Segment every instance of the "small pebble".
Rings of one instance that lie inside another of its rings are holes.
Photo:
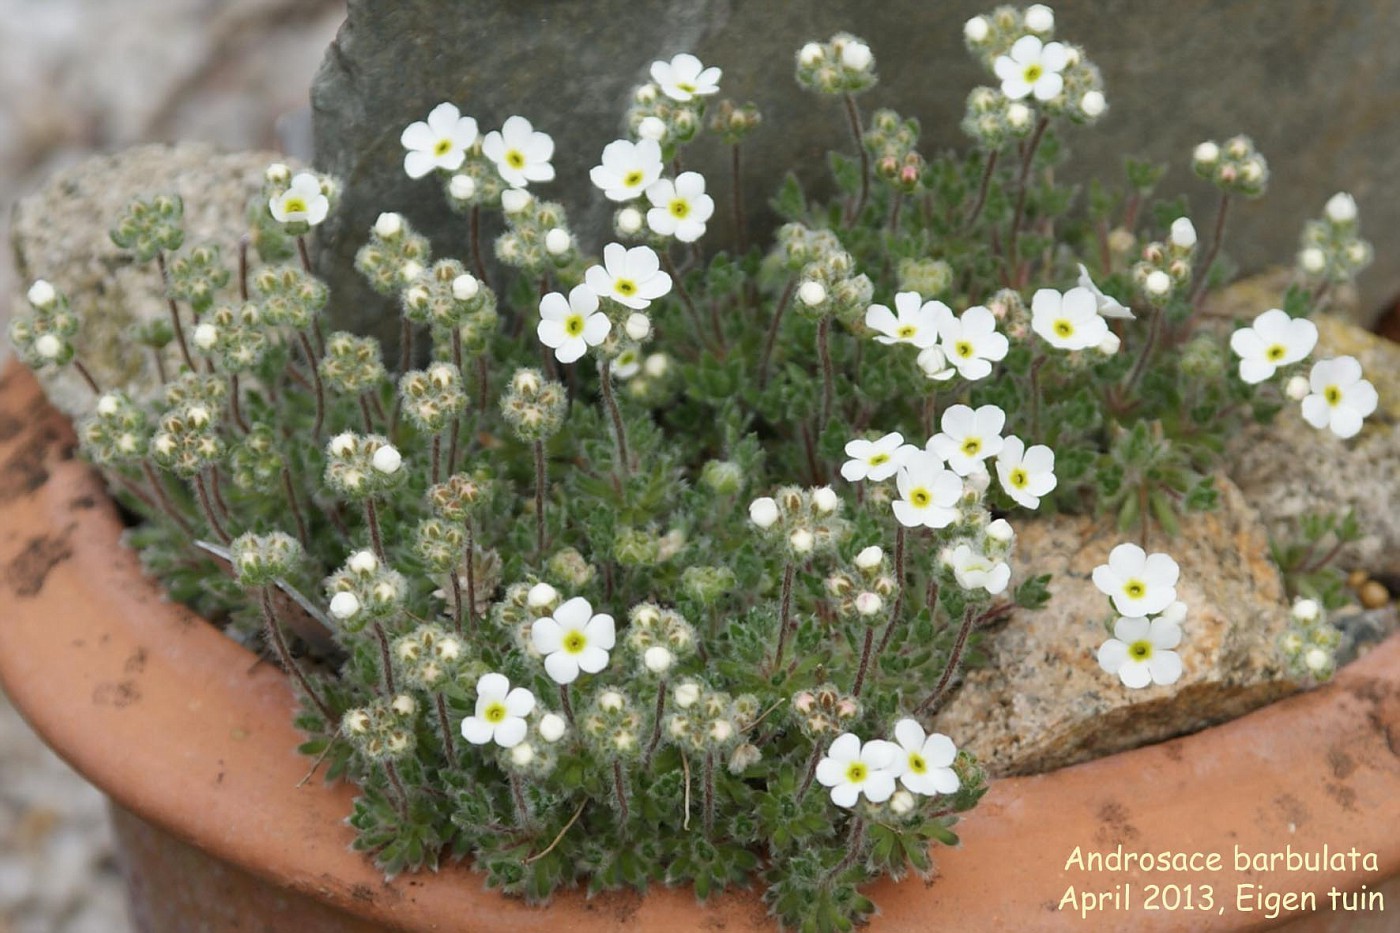
[[[1358,596],[1361,603],[1366,609],[1377,609],[1386,605],[1390,599],[1390,594],[1384,585],[1375,580],[1367,580],[1359,587]]]

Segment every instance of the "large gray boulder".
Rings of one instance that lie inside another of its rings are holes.
[[[888,106],[923,121],[925,152],[967,145],[958,127],[968,90],[989,78],[962,48],[962,23],[993,6],[990,0],[764,3],[723,0],[665,0],[650,4],[524,0],[445,4],[439,0],[349,1],[347,20],[311,88],[318,165],[347,181],[346,200],[322,231],[321,260],[344,301],[367,323],[385,306],[357,281],[350,260],[380,210],[401,210],[448,254],[460,255],[465,237],[460,220],[448,213],[437,184],[407,180],[401,169],[400,130],[442,100],[454,101],[489,129],[517,112],[556,138],[558,180],[541,190],[564,201],[589,250],[600,247],[607,210],[586,177],[604,145],[618,135],[628,95],[653,60],[686,49],[723,68],[722,95],[758,103],[766,122],[747,142],[747,203],[761,210],[783,173],[793,167],[809,182],[825,176],[825,150],[851,145],[838,103],[799,90],[793,79],[793,55],[802,43],[847,29],[867,39],[875,53],[882,84],[862,99],[865,107]],[[1214,193],[1189,175],[1189,152],[1198,141],[1250,133],[1274,169],[1270,195],[1232,211],[1227,251],[1248,271],[1292,259],[1301,225],[1338,189],[1350,189],[1361,203],[1363,226],[1383,257],[1400,250],[1400,201],[1387,195],[1400,185],[1400,162],[1392,158],[1400,125],[1388,118],[1400,73],[1391,38],[1400,30],[1400,4],[1326,0],[1143,2],[1136,0],[1058,0],[1056,34],[1082,45],[1103,70],[1111,111],[1098,128],[1069,133],[1077,157],[1070,176],[1119,179],[1124,154],[1142,154],[1174,165],[1161,190],[1190,192],[1199,227],[1206,230],[1214,214]],[[728,153],[708,138],[687,152],[687,163],[710,177],[722,203],[728,188]],[[1400,266],[1373,269],[1363,278],[1360,308],[1373,309],[1400,290]],[[709,244],[728,242],[723,209]]]

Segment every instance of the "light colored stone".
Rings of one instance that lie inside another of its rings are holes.
[[[1021,525],[1013,563],[1018,579],[1051,572],[1051,602],[1037,613],[1017,610],[1007,622],[986,634],[982,647],[988,663],[972,672],[937,717],[936,727],[973,753],[996,775],[1038,773],[1187,733],[1239,716],[1293,691],[1275,642],[1288,624],[1281,581],[1271,561],[1263,528],[1236,488],[1221,479],[1219,509],[1186,517],[1178,538],[1152,537],[1148,551],[1167,551],[1182,567],[1177,597],[1189,606],[1180,649],[1185,671],[1176,685],[1132,690],[1097,665],[1096,652],[1116,617],[1107,598],[1092,584],[1091,572],[1122,539],[1113,528],[1086,518],[1059,516]]]
[[[1271,425],[1255,428],[1242,435],[1229,452],[1232,475],[1250,502],[1263,517],[1270,533],[1284,540],[1296,535],[1298,518],[1309,513],[1339,514],[1354,508],[1363,537],[1340,551],[1336,564],[1346,570],[1361,569],[1382,577],[1400,576],[1400,427],[1400,345],[1325,315],[1316,317],[1320,341],[1311,359],[1350,355],[1356,357],[1379,394],[1379,406],[1356,438],[1342,441],[1329,431],[1314,429],[1302,419],[1295,403],[1288,404]]]

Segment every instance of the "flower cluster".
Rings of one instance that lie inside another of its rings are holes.
[[[926,733],[917,720],[906,718],[896,722],[893,731],[896,741],[878,740],[863,741],[853,733],[844,733],[832,742],[816,769],[816,780],[829,789],[832,802],[843,808],[854,808],[863,796],[871,804],[885,803],[894,795],[897,784],[915,795],[930,796],[953,794],[959,789],[960,781],[952,766],[957,755],[956,747],[948,737],[939,733]]]
[[[1248,198],[1257,198],[1264,194],[1270,176],[1267,162],[1249,137],[1240,135],[1221,143],[1213,141],[1202,142],[1193,150],[1192,163],[1196,174],[1210,182],[1226,194],[1236,194]]]
[[[1323,282],[1334,285],[1352,282],[1361,271],[1371,264],[1374,254],[1371,244],[1360,236],[1357,205],[1353,197],[1346,192],[1338,192],[1327,201],[1322,218],[1310,221],[1304,226],[1297,261],[1298,268],[1306,280]]]
[[[374,289],[384,295],[398,297],[405,286],[411,284],[421,276],[431,259],[431,248],[426,238],[414,232],[406,220],[397,213],[386,212],[379,215],[373,227],[370,241],[357,252],[354,265]]]
[[[1280,638],[1279,646],[1293,676],[1317,682],[1324,682],[1330,679],[1336,668],[1336,655],[1342,641],[1342,633],[1328,621],[1327,612],[1318,601],[1308,598],[1297,598],[1290,607],[1290,625]]]
[[[808,42],[798,51],[796,61],[796,79],[800,85],[815,92],[832,95],[856,94],[871,89],[877,82],[873,52],[864,41],[848,33],[839,33],[826,42]]]
[[[128,203],[110,232],[111,240],[120,248],[130,251],[138,262],[146,262],[158,256],[178,249],[184,242],[183,218],[184,208],[182,199],[175,195],[162,194],[147,199],[137,198]]]
[[[1022,11],[1002,6],[992,13],[971,18],[964,24],[964,38],[968,47],[999,80],[1001,93],[1009,103],[1021,105],[1016,109],[1003,111],[1005,120],[1015,133],[1032,122],[1032,107],[1041,107],[1048,116],[1065,116],[1078,123],[1095,123],[1107,110],[1099,68],[1087,60],[1081,47],[1051,39],[1055,30],[1055,19],[1052,9],[1042,4],[1035,4]]]
[[[816,553],[830,552],[843,540],[848,531],[848,523],[841,517],[842,501],[830,487],[803,489],[796,487],[785,487],[778,490],[773,497],[763,497],[753,500],[749,507],[749,520],[768,537],[776,541],[782,541],[791,555],[800,559]]]
[[[1118,618],[1113,626],[1113,637],[1105,641],[1098,650],[1098,661],[1103,670],[1118,677],[1125,686],[1136,689],[1152,685],[1171,685],[1179,679],[1183,669],[1180,656],[1174,649],[1180,644],[1187,605],[1177,600],[1176,586],[1181,571],[1175,561],[1166,553],[1147,554],[1139,545],[1124,543],[1113,548],[1106,563],[1095,567],[1092,576],[1095,586],[1110,599]]]
[[[26,364],[36,369],[64,365],[73,359],[75,351],[72,340],[79,330],[79,319],[72,311],[65,296],[45,280],[38,280],[31,285],[27,293],[28,308],[18,312],[10,322],[9,337],[20,357]]]

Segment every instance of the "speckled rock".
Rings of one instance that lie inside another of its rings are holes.
[[[1091,572],[1122,539],[1113,531],[1086,518],[1058,517],[1021,524],[1014,563],[1017,578],[1053,573],[1051,603],[1039,612],[1018,611],[1003,625],[988,633],[983,645],[989,663],[971,673],[937,717],[936,727],[977,755],[997,776],[1038,773],[1187,733],[1239,716],[1294,691],[1274,643],[1288,623],[1281,581],[1269,557],[1264,529],[1237,489],[1222,478],[1220,509],[1188,518],[1176,540],[1155,536],[1148,550],[1166,550],[1182,567],[1177,597],[1189,605],[1180,649],[1185,673],[1175,686],[1130,690],[1098,666],[1095,654],[1115,616],[1105,596],[1092,584]]]
[[[1318,316],[1319,345],[1312,358],[1354,355],[1379,394],[1379,406],[1357,437],[1346,441],[1309,426],[1291,403],[1269,426],[1254,429],[1241,436],[1230,452],[1232,475],[1251,504],[1263,516],[1269,533],[1283,537],[1295,534],[1298,517],[1316,512],[1337,514],[1354,508],[1364,536],[1337,555],[1338,566],[1386,577],[1400,576],[1400,345],[1327,316]]]
[[[324,258],[332,283],[345,288],[343,307],[371,319],[385,304],[357,281],[350,260],[380,210],[401,211],[432,237],[439,251],[462,250],[462,222],[446,211],[439,185],[407,180],[401,168],[400,130],[442,100],[455,101],[489,130],[519,112],[555,138],[558,181],[539,190],[565,203],[587,249],[599,250],[608,211],[586,176],[605,144],[618,133],[628,96],[652,60],[687,50],[724,69],[721,94],[759,105],[765,122],[745,143],[746,191],[756,231],[773,221],[766,205],[785,172],[795,170],[809,186],[826,182],[826,150],[851,146],[839,104],[800,90],[793,79],[794,55],[803,42],[848,29],[870,42],[881,84],[860,100],[866,111],[885,106],[921,120],[926,153],[969,144],[958,128],[970,89],[991,79],[963,48],[964,20],[998,5],[992,0],[811,1],[800,3],[670,0],[639,6],[615,1],[465,4],[445,16],[441,0],[349,0],[347,18],[312,87],[317,164],[348,183],[343,208],[329,220]],[[1400,249],[1400,177],[1391,89],[1400,84],[1400,63],[1390,39],[1400,28],[1400,5],[1339,0],[1273,0],[1267,4],[1204,0],[1188,5],[1121,0],[1056,0],[1057,35],[1082,45],[1103,72],[1111,111],[1098,127],[1066,134],[1075,157],[1062,169],[1067,177],[1118,182],[1126,154],[1172,165],[1160,191],[1189,195],[1199,230],[1209,229],[1216,193],[1191,175],[1188,155],[1201,140],[1250,133],[1272,164],[1271,193],[1232,210],[1226,251],[1247,272],[1293,260],[1301,227],[1337,189],[1352,190],[1360,203],[1363,229],[1382,257]],[[707,176],[721,205],[729,192],[728,152],[711,138],[686,151],[686,164]],[[1361,309],[1374,310],[1400,290],[1400,266],[1377,264],[1362,281]],[[717,209],[707,246],[728,242],[728,211]]]
[[[226,265],[236,264],[236,243],[247,228],[246,211],[249,198],[260,190],[266,165],[285,158],[269,152],[224,153],[204,144],[141,146],[112,155],[92,157],[54,176],[42,190],[16,204],[11,230],[20,282],[44,277],[65,293],[84,319],[76,345],[80,356],[102,386],[126,385],[139,393],[155,389],[155,376],[147,352],[129,342],[125,334],[132,324],[168,314],[159,277],[153,264],[137,264],[111,241],[108,230],[129,199],[174,190],[185,200],[186,245],[209,241],[222,245]],[[59,407],[72,415],[90,410],[94,398],[76,373],[66,370],[46,379],[46,390]],[[173,346],[167,348],[167,361],[174,367],[179,353]]]

